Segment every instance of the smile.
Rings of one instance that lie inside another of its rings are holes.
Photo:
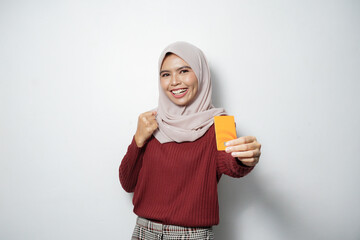
[[[184,96],[188,91],[188,89],[186,88],[182,88],[184,89],[179,89],[171,90],[172,95],[176,98],[180,98]]]

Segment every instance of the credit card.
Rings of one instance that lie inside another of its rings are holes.
[[[226,147],[225,142],[232,140],[237,138],[236,133],[236,129],[235,125],[234,116],[215,116],[214,118],[215,132],[216,137],[217,149],[219,151],[224,151]]]

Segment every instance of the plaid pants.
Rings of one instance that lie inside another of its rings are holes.
[[[185,227],[170,225],[166,225],[158,223],[139,217],[138,216],[136,225],[132,236],[132,240],[214,240],[214,235],[211,227],[203,228],[202,227],[198,228]]]

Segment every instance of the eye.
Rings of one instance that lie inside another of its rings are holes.
[[[162,77],[166,77],[170,75],[168,73],[164,73],[160,76]]]
[[[179,72],[182,73],[190,72],[186,69],[184,69]]]

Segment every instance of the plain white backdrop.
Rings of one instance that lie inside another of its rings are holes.
[[[208,58],[213,80],[213,103],[235,116],[239,136],[254,135],[262,145],[262,156],[259,164],[250,175],[239,180],[224,176],[219,183],[220,224],[214,228],[218,240],[340,239],[355,240],[360,238],[360,190],[359,185],[360,103],[360,1],[311,1],[238,1],[234,0],[216,1],[109,1],[9,1],[1,0],[0,5],[0,240],[130,239],[136,217],[132,211],[131,195],[121,188],[118,178],[118,167],[136,129],[138,115],[157,106],[158,97],[158,79],[157,66],[158,56],[165,46],[177,40],[187,41],[201,48]]]

